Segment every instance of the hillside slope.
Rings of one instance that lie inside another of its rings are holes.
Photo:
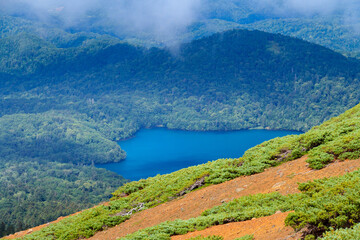
[[[307,167],[306,157],[292,161],[273,168],[268,169],[264,172],[250,176],[242,177],[217,185],[207,187],[187,194],[182,198],[154,207],[135,214],[127,221],[113,228],[98,233],[90,239],[104,239],[111,240],[134,232],[163,222],[179,219],[188,219],[199,216],[205,210],[240,197],[254,194],[263,193],[277,192],[284,195],[299,192],[298,187],[298,183],[320,178],[343,175],[348,172],[352,172],[360,167],[360,160],[337,162],[333,163],[319,171],[315,171]],[[25,231],[7,238],[19,237],[30,232]],[[292,234],[293,230],[287,229],[286,234]],[[196,234],[204,235],[200,232]],[[219,231],[217,235],[222,235]]]
[[[360,160],[337,162],[330,165],[318,171],[315,171],[307,166],[306,157],[289,162],[276,167],[268,169],[262,173],[252,175],[252,176],[241,177],[221,184],[207,187],[187,194],[184,197],[135,214],[130,219],[115,227],[101,232],[90,238],[94,240],[99,240],[103,239],[112,240],[122,237],[148,227],[154,226],[166,221],[174,221],[177,219],[187,220],[187,219],[199,217],[204,211],[241,197],[263,193],[267,193],[276,192],[285,195],[299,192],[298,187],[298,183],[328,177],[339,176],[357,169],[360,167]],[[196,235],[203,234],[200,230]],[[222,235],[220,231],[217,235]],[[189,239],[185,237],[181,239]],[[191,237],[195,236],[193,233]]]
[[[183,214],[190,213],[185,219],[162,223],[157,226],[144,229],[127,236],[125,239],[168,239],[173,235],[179,235],[217,225],[232,222],[238,222],[271,215],[280,210],[284,212],[293,211],[286,219],[286,223],[297,230],[305,228],[304,234],[320,237],[328,231],[352,226],[360,222],[358,217],[359,171],[351,172],[339,177],[327,178],[300,184],[298,193],[294,193],[293,184],[317,178],[335,176],[354,170],[358,167],[359,160],[333,163],[337,160],[360,159],[360,147],[360,104],[345,113],[326,122],[301,135],[296,135],[273,139],[248,150],[240,159],[222,159],[168,174],[129,183],[118,189],[109,204],[81,212],[24,237],[24,239],[76,239],[91,236],[121,223],[136,226],[129,233],[134,231],[142,224],[155,224],[164,221],[164,214],[151,214],[156,220],[148,222],[141,216],[147,212],[157,213],[157,209],[165,208],[175,214],[168,214],[171,221]],[[193,192],[194,184],[207,187]],[[212,196],[212,189],[220,189],[217,195]],[[197,203],[200,207],[190,208]],[[299,160],[294,160],[302,156],[307,156]],[[196,201],[196,197],[206,199]],[[135,215],[134,213],[149,208]],[[187,202],[191,205],[180,205]],[[262,182],[260,186],[254,183]],[[136,215],[141,217],[136,221]],[[252,195],[259,192],[266,193]],[[248,177],[240,176],[253,175]]]

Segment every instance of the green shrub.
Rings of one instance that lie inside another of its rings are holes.
[[[356,171],[340,177],[328,178],[322,179],[300,184],[299,188],[301,193],[284,196],[277,193],[250,195],[242,197],[203,212],[201,216],[187,220],[178,220],[171,222],[162,223],[156,226],[141,230],[123,238],[125,240],[140,239],[139,236],[153,235],[162,233],[169,236],[183,234],[188,232],[202,229],[231,222],[238,222],[260,217],[273,215],[276,211],[280,211],[284,212],[293,210],[294,212],[289,214],[285,222],[289,225],[298,230],[307,227],[307,239],[313,239],[320,236],[328,231],[350,227],[357,223],[360,223],[360,183],[360,171]]]
[[[246,235],[244,236],[239,238],[233,239],[236,240],[254,240],[254,236],[252,235]]]
[[[334,230],[333,229],[325,233],[323,238],[320,239],[325,240],[355,240],[359,239],[360,233],[360,224],[357,224],[351,228],[349,228]]]
[[[197,237],[190,238],[187,240],[223,240],[224,238],[220,236],[211,236],[205,237],[201,236],[197,236]]]

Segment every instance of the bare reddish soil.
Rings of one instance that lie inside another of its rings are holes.
[[[326,177],[337,176],[356,170],[360,167],[360,160],[345,161],[341,162],[337,161],[320,170],[312,170],[307,167],[306,156],[302,158],[268,169],[261,173],[250,176],[242,177],[217,185],[210,186],[187,194],[181,198],[165,203],[154,208],[149,209],[136,213],[128,220],[112,228],[98,233],[90,239],[97,240],[114,240],[132,233],[139,230],[159,224],[165,221],[169,221],[177,219],[187,219],[199,216],[205,210],[242,196],[250,195],[260,193],[268,193],[277,191],[283,195],[299,192],[297,188],[297,183]],[[231,239],[249,234],[255,234],[256,239],[299,239],[292,229],[284,226],[284,220],[288,213],[279,213],[272,216],[252,220],[239,223],[234,223],[213,227],[200,232],[191,233],[183,238],[180,236],[173,237],[173,239],[187,239],[192,234],[205,235],[220,235],[225,237],[225,239]],[[44,225],[6,237],[10,239],[24,235],[40,229],[47,225]]]
[[[212,227],[201,231],[192,232],[185,235],[171,237],[172,240],[186,240],[193,237],[200,236],[200,235],[205,237],[215,235],[224,237],[224,240],[231,240],[242,237],[246,235],[253,235],[256,240],[267,240],[271,239],[284,240],[290,240],[297,239],[301,238],[301,233],[295,233],[293,229],[284,225],[284,221],[288,214],[288,213],[280,213],[270,216],[251,220],[242,222],[231,223]]]
[[[343,175],[347,172],[354,171],[360,167],[360,160],[356,160],[333,163],[321,170],[312,170],[307,167],[306,156],[297,160],[285,163],[277,167],[268,169],[264,172],[250,176],[242,177],[217,185],[210,186],[187,194],[183,197],[143,211],[135,214],[127,221],[105,231],[98,233],[90,239],[97,240],[114,240],[139,230],[156,225],[165,221],[169,221],[177,219],[187,219],[199,216],[205,210],[242,196],[260,193],[267,193],[277,191],[283,195],[298,192],[297,183],[327,177]],[[288,237],[295,233],[284,227],[284,218],[285,214],[280,214],[272,217],[264,218],[264,220],[270,218],[270,221],[280,221],[275,229],[284,229]],[[244,223],[245,228],[254,228],[251,224],[256,223],[260,223],[260,221],[248,221]],[[267,231],[267,228],[256,228],[260,230],[256,234],[262,234]],[[221,234],[233,234],[232,230],[230,233],[226,232],[217,232],[217,235]],[[276,238],[262,238],[265,239],[278,239]]]

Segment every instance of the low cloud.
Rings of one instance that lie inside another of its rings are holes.
[[[341,22],[343,24],[347,25],[350,29],[354,30],[354,33],[359,34],[360,32],[360,0],[253,0],[257,5],[257,9],[261,12],[266,12],[266,13],[280,17],[305,17],[320,16],[325,18],[325,20],[328,16],[331,20],[335,14]]]
[[[58,25],[65,28],[72,28],[88,26],[96,26],[108,28],[112,32],[125,34],[130,33],[151,36],[153,39],[166,41],[172,39],[177,34],[182,32],[192,23],[200,18],[201,14],[201,0],[108,0],[6,0],[0,0],[0,11],[13,15],[20,15],[35,19],[52,24],[57,21]]]
[[[326,17],[327,16],[332,16],[333,14],[337,14],[345,19],[353,20],[352,22],[359,20],[360,0],[255,0],[260,10],[280,16],[309,16],[318,15]]]
[[[96,29],[101,31],[115,34],[119,36],[132,36],[142,38],[149,38],[157,41],[172,42],[181,34],[185,32],[188,26],[195,22],[204,18],[211,12],[221,11],[221,9],[208,9],[215,0],[0,0],[0,12],[4,12],[8,14],[24,16],[67,29],[87,29],[91,30]],[[320,15],[321,16],[330,16],[334,14],[339,14],[345,23],[360,31],[360,0],[228,0],[230,5],[235,2],[241,9],[241,4],[252,5],[260,12],[265,12],[277,16],[284,17]],[[225,7],[227,3],[225,0],[219,0]]]

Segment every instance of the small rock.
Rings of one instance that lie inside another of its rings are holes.
[[[183,212],[185,211],[184,208],[179,209]]]
[[[27,232],[27,234],[29,234],[33,232],[33,229],[29,229]]]
[[[255,217],[250,220],[255,220],[256,218]]]
[[[279,183],[274,184],[272,188],[278,188],[284,185],[285,184],[287,183],[284,181],[281,182],[277,182]]]
[[[224,203],[228,201],[227,197],[226,199],[221,200],[221,203]]]
[[[276,211],[275,214],[279,214],[283,212],[280,211]]]
[[[282,170],[278,170],[277,173],[278,176],[279,174],[280,178],[283,174],[283,171]]]
[[[246,188],[238,188],[237,187],[236,192],[238,192],[238,193],[244,190]]]

